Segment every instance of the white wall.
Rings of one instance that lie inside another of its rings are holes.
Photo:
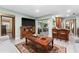
[[[77,34],[77,28],[79,28],[79,17],[76,17],[76,36]]]
[[[20,31],[21,23],[21,19],[22,17],[29,18],[33,18],[33,17],[25,15],[18,13],[17,13],[13,11],[8,10],[3,8],[0,8],[0,13],[10,14],[15,16],[15,39],[17,39],[15,40],[20,39]]]
[[[35,24],[36,28],[35,30],[36,30],[35,34],[38,34],[38,19],[35,19],[35,23],[36,25]]]
[[[52,37],[52,34],[53,22],[54,17],[52,17],[49,19],[49,23],[50,22],[48,26],[49,28],[49,37]]]

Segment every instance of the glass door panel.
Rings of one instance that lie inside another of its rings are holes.
[[[38,34],[41,35],[48,35],[48,20],[39,20],[38,23]]]

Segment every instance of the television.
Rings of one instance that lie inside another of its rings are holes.
[[[35,19],[26,18],[22,18],[22,26],[35,26]]]

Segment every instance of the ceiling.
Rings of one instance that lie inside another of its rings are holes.
[[[79,5],[0,5],[1,8],[3,8],[16,12],[27,15],[34,17],[39,17],[49,15],[60,15],[64,17],[64,16],[68,16],[74,13],[78,14],[79,12]]]

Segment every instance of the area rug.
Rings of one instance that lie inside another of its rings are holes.
[[[35,45],[31,43],[28,43],[27,45],[23,42],[24,43],[20,43],[15,45],[20,52],[23,53],[46,53],[48,52],[45,52],[42,48],[41,50],[41,46]],[[48,53],[66,53],[66,48],[59,45],[54,44],[53,46],[54,47],[50,49],[49,47],[49,52]],[[38,47],[39,47],[39,48],[38,49]]]

